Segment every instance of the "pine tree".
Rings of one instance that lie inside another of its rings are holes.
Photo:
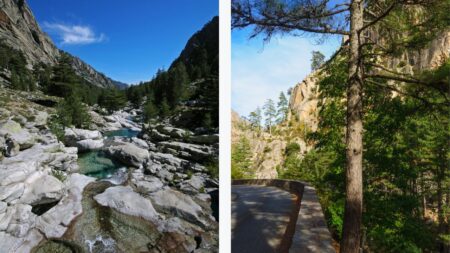
[[[324,64],[325,56],[319,51],[312,51],[311,68],[312,71],[314,71],[318,69]]]
[[[170,94],[169,103],[173,109],[182,101],[186,100],[189,96],[189,86],[188,88],[189,80],[189,76],[186,67],[183,62],[178,62],[169,72],[169,92],[165,94]]]
[[[171,112],[170,109],[170,107],[168,103],[166,98],[164,98],[161,103],[160,106],[160,116],[164,118],[169,116]]]
[[[281,92],[279,96],[279,100],[277,104],[277,122],[280,123],[284,122],[287,118],[288,110],[288,101],[284,93],[285,92]]]
[[[62,53],[59,59],[57,64],[53,68],[53,76],[49,90],[50,94],[53,95],[63,97],[65,98],[71,96],[74,92],[75,87],[79,82],[79,80],[71,66],[71,59],[66,53]]]
[[[242,137],[239,142],[233,145],[232,148],[231,160],[232,176],[233,179],[250,178],[254,177],[254,171],[252,167],[251,157],[252,155],[251,153],[249,140],[245,137]]]
[[[124,94],[123,92],[116,89],[105,89],[99,98],[99,105],[105,108],[111,113],[120,109],[124,107],[126,103],[126,99]]]
[[[57,110],[58,122],[66,127],[74,126],[78,128],[88,128],[91,122],[91,119],[88,110],[87,106],[82,103],[81,100],[77,94],[73,94],[65,99],[58,105]]]
[[[147,122],[152,119],[157,117],[159,113],[159,111],[153,101],[155,100],[153,98],[150,93],[145,104],[143,110],[144,121]]]
[[[432,89],[437,85],[444,84],[433,84],[426,80],[420,80],[414,76],[406,75],[373,63],[380,59],[380,55],[393,55],[411,47],[425,46],[427,40],[449,26],[445,14],[450,6],[448,1],[435,0],[425,1],[420,0],[398,1],[394,0],[378,1],[353,0],[348,3],[344,1],[331,5],[328,0],[311,1],[307,0],[292,1],[286,0],[257,0],[253,1],[239,0],[232,0],[232,28],[244,28],[248,26],[254,26],[252,38],[265,33],[267,42],[274,34],[296,34],[303,33],[327,35],[335,34],[347,36],[344,46],[334,55],[340,55],[341,49],[346,55],[348,60],[346,96],[347,103],[346,128],[346,195],[343,231],[343,237],[340,248],[342,253],[358,253],[361,248],[361,230],[363,206],[363,103],[364,85],[369,82],[375,83],[382,88],[397,89],[379,82],[379,80],[393,80],[411,84],[420,84]],[[367,35],[374,26],[387,28],[383,30],[376,29],[378,33],[386,35],[384,45],[377,41],[371,41]],[[372,73],[363,75],[364,69],[376,68],[385,73],[377,74]],[[421,15],[417,15],[417,8],[421,9]],[[400,27],[398,21],[406,21]],[[414,4],[416,8],[406,8]]]
[[[252,128],[256,128],[259,131],[261,128],[262,118],[261,111],[260,107],[257,107],[255,111],[249,113],[248,119],[252,127]]]
[[[272,99],[268,99],[265,103],[263,107],[264,111],[265,120],[267,129],[269,130],[269,134],[271,135],[272,133],[272,129],[274,121],[276,118],[276,111],[274,103]]]

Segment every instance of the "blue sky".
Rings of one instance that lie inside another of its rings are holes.
[[[46,31],[59,48],[79,57],[99,71],[116,80],[131,83],[150,80],[159,68],[163,67],[167,68],[180,53],[189,38],[213,17],[218,15],[218,0],[135,0],[131,1],[119,0],[27,0],[42,30]]]
[[[232,83],[232,108],[242,116],[246,116],[258,106],[262,106],[267,99],[272,99],[276,102],[281,91],[285,92],[296,84],[302,81],[310,72],[311,50],[320,51],[328,58],[336,51],[340,44],[341,40],[338,36],[329,37],[321,44],[317,44],[317,38],[306,38],[290,36],[276,37],[272,38],[270,42],[265,44],[262,36],[248,40],[251,29],[246,28],[242,30],[232,30],[232,52],[231,56],[232,60],[232,75],[231,79]]]

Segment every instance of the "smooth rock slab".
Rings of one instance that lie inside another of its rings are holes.
[[[154,177],[147,177],[145,180],[133,182],[138,192],[145,194],[147,194],[160,190],[163,186],[163,184],[158,178]]]
[[[31,252],[31,249],[38,245],[44,238],[42,234],[35,229],[31,229],[25,237],[21,238],[16,237],[4,232],[0,232],[0,252],[4,252],[10,253],[8,252],[21,253],[27,253]]]
[[[107,189],[102,193],[93,197],[100,205],[110,207],[122,213],[143,218],[147,220],[154,221],[159,220],[160,216],[154,208],[151,201],[143,197],[137,193],[129,186],[115,186]]]
[[[111,146],[106,149],[106,153],[114,158],[127,165],[140,168],[139,167],[149,158],[149,154],[148,150],[140,148],[133,144],[129,143],[123,143],[121,144],[116,146],[116,145]]]
[[[7,207],[7,203],[5,202],[0,201],[0,214],[5,212]]]
[[[91,139],[92,140],[98,140],[102,138],[102,136],[101,132],[96,130],[94,131],[82,129],[70,128],[66,128],[68,129],[65,129],[64,143],[69,146],[76,146],[78,141]]]
[[[30,184],[26,185],[24,193],[18,202],[22,203],[34,205],[39,204],[43,204],[53,202],[61,199],[65,193],[65,185],[60,181],[56,178],[50,175],[45,175],[45,174],[34,180]]]
[[[23,183],[15,183],[17,184],[13,184],[4,186],[0,186],[0,200],[4,200],[5,202],[9,202],[13,200],[17,199],[21,197],[25,189],[25,184]]]
[[[36,227],[45,234],[48,238],[53,237],[60,237],[64,234],[72,220],[82,213],[82,206],[81,202],[83,189],[90,183],[95,181],[95,178],[90,177],[77,173],[73,173],[65,181],[66,188],[68,192],[61,200],[58,204],[36,219]]]
[[[161,142],[157,144],[161,146],[165,149],[172,149],[178,151],[180,155],[185,156],[183,157],[190,160],[199,161],[204,161],[208,159],[213,155],[211,150],[208,147],[195,144],[192,144],[180,142]]]
[[[204,192],[205,184],[205,178],[200,176],[194,175],[189,179],[184,181],[183,181],[181,185],[180,186],[180,190],[190,193],[198,193],[203,190]]]
[[[20,150],[26,149],[34,145],[35,141],[34,136],[27,131],[22,128],[20,124],[12,120],[10,120],[0,125],[0,136],[3,136],[8,135],[15,141],[20,145]]]
[[[200,217],[202,209],[197,203],[193,201],[191,197],[178,191],[176,191],[170,188],[166,188],[162,190],[151,194],[150,197],[154,205],[165,211],[181,217],[186,220],[198,225],[205,227],[209,224],[205,221]]]
[[[87,139],[85,140],[77,141],[75,146],[77,147],[80,152],[84,152],[88,151],[97,150],[101,149],[104,145],[103,139],[94,140],[92,139]]]

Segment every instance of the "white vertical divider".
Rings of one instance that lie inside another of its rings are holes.
[[[220,184],[219,189],[219,216],[219,253],[227,253],[231,252],[231,0],[219,0],[219,39],[219,81],[220,89],[219,87],[220,108],[219,112],[220,126],[220,143],[219,178]]]

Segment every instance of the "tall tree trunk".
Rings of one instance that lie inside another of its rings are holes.
[[[353,0],[351,4],[350,43],[349,68],[349,78],[347,86],[347,122],[346,145],[346,157],[347,161],[346,170],[346,194],[344,218],[343,231],[343,235],[340,248],[342,253],[358,253],[360,249],[362,215],[363,197],[362,172],[362,162],[363,142],[362,137],[363,133],[362,110],[362,97],[363,87],[361,59],[361,51],[360,47],[361,43],[360,35],[360,31],[363,26],[363,0]]]

